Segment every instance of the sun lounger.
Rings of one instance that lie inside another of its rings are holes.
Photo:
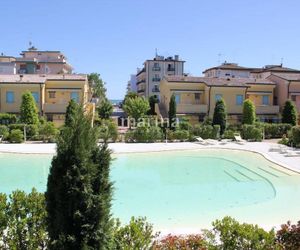
[[[300,156],[299,152],[291,150],[287,150],[286,153],[286,155],[284,156],[289,157],[300,157]]]
[[[210,139],[204,140],[203,138],[199,137],[195,137],[196,143],[198,143],[202,145],[212,145],[216,143],[214,141]]]
[[[2,143],[3,139],[3,135],[0,135],[0,143]]]
[[[234,137],[235,141],[239,144],[245,144],[247,141],[243,139],[242,139],[240,135],[234,135]]]

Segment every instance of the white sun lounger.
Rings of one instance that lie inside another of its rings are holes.
[[[242,139],[240,135],[234,135],[234,137],[235,141],[239,144],[245,144],[247,141],[243,139]]]
[[[0,144],[3,140],[3,135],[0,135]]]
[[[195,139],[197,144],[198,143],[204,145],[213,145],[216,143],[214,141],[210,139],[204,140],[204,139],[200,137],[196,137]]]
[[[300,157],[300,152],[289,150],[287,150],[286,153],[286,155],[284,156],[289,157]]]

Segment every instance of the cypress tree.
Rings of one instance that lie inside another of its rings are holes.
[[[170,129],[171,129],[175,130],[175,126],[174,125],[176,121],[176,103],[175,96],[176,95],[172,94],[169,104],[169,125]]]
[[[222,135],[224,132],[226,128],[226,124],[227,116],[225,103],[223,99],[221,99],[217,101],[215,105],[213,117],[213,125],[220,125],[220,134]]]
[[[282,113],[282,123],[286,123],[290,124],[294,126],[297,124],[297,116],[298,116],[296,108],[294,104],[291,100],[287,100],[285,103]]]
[[[65,124],[66,126],[70,126],[74,121],[75,117],[75,115],[79,106],[72,98],[69,102],[69,103],[66,109]]]
[[[71,123],[62,129],[57,144],[57,155],[53,157],[48,179],[46,195],[47,225],[50,243],[49,249],[109,249],[111,242],[111,233],[112,225],[110,212],[112,195],[112,184],[109,178],[111,156],[111,152],[104,143],[100,148],[97,144],[97,138],[95,129],[91,125],[91,119],[85,116],[82,106],[78,108]]]
[[[20,108],[20,120],[22,123],[29,124],[38,125],[39,122],[38,109],[37,109],[35,101],[31,93],[32,92],[26,91],[22,96],[22,100]]]
[[[243,104],[243,116],[242,123],[245,124],[250,124],[250,125],[254,124],[254,123],[256,119],[256,111],[254,103],[251,100],[247,99],[246,99]]]
[[[149,98],[149,102],[150,108],[149,115],[156,115],[155,108],[155,104],[159,102],[158,98],[155,96],[150,96]]]

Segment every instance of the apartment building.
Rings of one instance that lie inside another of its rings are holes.
[[[6,56],[3,54],[1,54],[0,57],[0,75],[5,74],[16,74],[16,67],[15,58],[11,56]]]
[[[90,93],[87,75],[65,74],[44,75],[32,74],[14,74],[10,75],[0,75],[0,113],[10,113],[19,114],[22,96],[24,92],[29,91],[31,92],[36,102],[36,104],[40,114],[46,116],[48,120],[53,121],[58,126],[63,125],[65,118],[66,108],[70,100],[72,99],[79,103],[83,104],[86,110],[92,114],[94,113],[94,104],[89,103],[90,97]]]
[[[198,77],[176,76],[166,76],[161,83],[161,108],[168,112],[170,98],[174,93],[177,105],[177,115],[188,117],[192,123],[203,121],[206,116],[212,118],[216,101],[221,98],[225,99],[229,122],[234,123],[240,121],[242,117],[242,108],[243,102],[247,97],[255,103],[257,116],[262,120],[269,121],[277,119],[279,111],[279,106],[275,105],[273,101],[274,97],[274,91],[276,84],[267,79],[244,78]]]
[[[143,68],[138,71],[136,75],[137,83],[136,82],[137,87],[137,91],[140,96],[148,97],[154,95],[160,98],[160,82],[164,76],[177,75],[184,75],[184,65],[185,61],[179,59],[178,55],[171,57],[164,58],[163,56],[157,56],[151,60],[146,60],[144,63]]]

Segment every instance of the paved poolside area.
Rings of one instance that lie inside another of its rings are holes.
[[[279,152],[271,152],[270,148],[278,145],[276,141],[254,142],[248,142],[244,144],[238,144],[235,142],[230,142],[224,143],[215,141],[214,145],[202,145],[198,143],[189,142],[167,143],[113,143],[109,144],[109,148],[116,154],[127,153],[152,152],[168,151],[175,150],[181,151],[184,150],[192,150],[212,148],[221,148],[240,150],[246,150],[259,153],[268,159],[284,167],[300,172],[300,155],[297,157],[287,157],[286,155]],[[48,154],[55,154],[56,144],[31,143],[25,144],[0,144],[0,152],[9,153]]]

